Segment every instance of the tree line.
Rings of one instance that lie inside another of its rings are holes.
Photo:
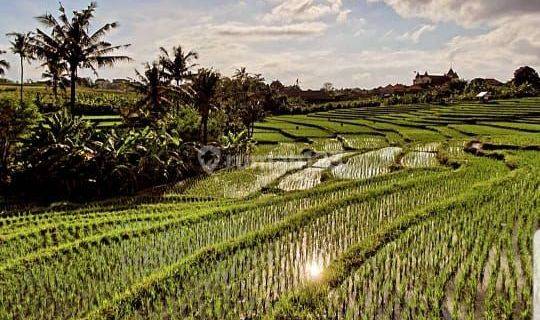
[[[161,48],[155,60],[144,64],[144,69],[136,72],[129,84],[138,95],[136,103],[121,106],[122,125],[109,128],[99,128],[73,113],[77,107],[77,85],[80,71],[87,68],[96,74],[100,68],[132,60],[129,56],[118,53],[130,44],[115,45],[106,40],[107,33],[119,26],[117,22],[107,23],[97,28],[93,28],[97,4],[93,2],[87,7],[69,15],[61,4],[58,16],[47,14],[37,17],[41,27],[32,32],[7,34],[11,39],[11,52],[20,56],[20,97],[17,103],[9,99],[0,99],[0,192],[5,195],[39,197],[50,199],[64,197],[82,199],[132,193],[144,188],[180,180],[203,173],[199,164],[200,152],[206,144],[211,143],[220,149],[222,154],[248,160],[253,144],[251,138],[254,132],[254,123],[262,119],[268,111],[284,103],[284,99],[276,94],[260,75],[249,73],[242,67],[231,77],[225,77],[213,69],[201,67],[196,63],[200,55],[179,45],[171,49]],[[38,61],[45,70],[42,77],[48,80],[57,104],[59,89],[69,87],[69,101],[54,113],[39,112],[34,104],[24,100],[24,62]],[[9,65],[5,60],[0,60],[0,74],[4,74]]]

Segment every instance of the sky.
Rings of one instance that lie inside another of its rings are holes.
[[[351,87],[369,88],[396,83],[411,84],[415,72],[445,73],[452,66],[462,78],[488,77],[506,81],[512,78],[513,71],[524,64],[539,70],[540,63],[540,0],[195,0],[99,0],[93,30],[108,22],[118,21],[120,26],[105,38],[114,44],[132,44],[125,52],[135,60],[99,70],[99,78],[133,78],[135,69],[141,69],[144,62],[154,60],[158,55],[160,46],[168,48],[179,45],[188,50],[195,50],[200,56],[198,62],[201,66],[212,67],[226,75],[231,75],[238,68],[246,66],[248,72],[259,73],[268,81],[279,80],[288,86],[298,79],[302,88],[320,89],[325,82],[331,82],[336,88]],[[1,0],[0,5],[0,50],[9,51],[9,39],[3,35],[9,32],[23,32],[35,30],[39,25],[34,18],[47,12],[57,14],[58,0]],[[11,79],[17,79],[19,71],[18,59],[12,53],[1,56],[12,64],[6,76]],[[26,67],[25,79],[39,80],[42,71],[36,62]],[[83,9],[90,1],[68,0],[63,3],[68,10]]]

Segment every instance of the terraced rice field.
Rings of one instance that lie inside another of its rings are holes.
[[[151,194],[77,206],[60,206],[14,211],[5,210],[0,213],[0,319],[253,319],[257,318],[298,319],[530,319],[532,314],[532,233],[539,228],[540,210],[540,99],[526,99],[486,105],[476,104],[443,106],[425,105],[336,110],[302,116],[274,117],[257,125],[256,138],[261,142],[251,165],[244,169],[224,171],[182,183]],[[464,151],[474,141],[475,153]]]

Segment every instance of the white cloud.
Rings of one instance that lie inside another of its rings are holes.
[[[231,23],[210,27],[219,34],[229,36],[269,36],[273,37],[286,36],[295,36],[318,35],[322,34],[327,28],[327,24],[320,22],[307,22],[303,23],[291,24],[277,26],[269,25],[251,25],[239,23]]]
[[[366,0],[369,2],[384,2],[391,7],[400,15],[405,18],[418,17],[425,18],[435,22],[445,22],[452,21],[460,25],[467,26],[473,26],[491,20],[514,15],[535,12],[540,12],[540,1],[536,0]]]
[[[342,12],[341,10],[337,16],[336,20],[338,23],[342,23],[342,24],[347,22],[349,14],[351,13],[351,10],[343,10]]]
[[[520,19],[508,18],[501,19],[493,23],[493,29],[489,32],[475,36],[458,36],[452,39],[447,45],[449,59],[458,62],[463,62],[472,75],[474,69],[478,73],[488,73],[492,74],[503,73],[510,75],[512,69],[522,65],[529,65],[536,66],[540,65],[540,30],[538,27],[540,24],[540,15],[536,14],[522,15]]]
[[[346,22],[349,14],[350,10],[343,9],[343,4],[341,0],[327,0],[323,1],[307,0],[266,0],[275,5],[272,9],[271,12],[264,15],[263,20],[267,22],[277,22],[290,23],[296,21],[315,21],[320,20],[329,16],[335,16],[337,21],[341,23]]]
[[[437,27],[435,25],[431,25],[425,24],[414,30],[405,33],[397,37],[398,40],[407,41],[411,41],[414,43],[418,43],[421,37],[426,33],[434,31]]]

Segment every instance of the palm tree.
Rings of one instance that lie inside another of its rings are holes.
[[[248,77],[249,75],[249,74],[246,69],[246,67],[241,67],[236,69],[234,74],[233,77],[234,78],[242,80]]]
[[[52,91],[54,99],[55,106],[58,106],[58,89],[61,89],[64,93],[70,82],[67,72],[59,66],[45,62],[42,66],[46,67],[47,71],[43,72],[41,76],[45,83]]]
[[[180,86],[183,81],[191,76],[190,68],[191,69],[197,65],[190,61],[198,59],[198,53],[192,51],[184,52],[181,46],[173,47],[171,55],[164,47],[160,47],[162,54],[159,59],[159,61],[164,71],[164,75],[168,80],[176,82],[176,86]]]
[[[42,78],[47,79],[48,84],[52,89],[56,105],[58,101],[58,87],[65,89],[66,84],[68,84],[67,73],[68,67],[66,62],[62,59],[62,55],[60,51],[61,47],[61,43],[56,39],[38,30],[37,33],[33,39],[34,53],[40,59],[44,61],[41,66],[46,68],[48,70],[42,74]]]
[[[198,73],[193,78],[191,87],[194,104],[198,110],[201,117],[201,123],[200,132],[203,144],[206,144],[208,140],[208,119],[212,108],[215,108],[214,102],[220,79],[220,75],[215,71],[208,69],[199,69]]]
[[[30,32],[25,34],[21,33],[9,33],[6,35],[14,38],[11,42],[10,40],[12,54],[13,53],[20,56],[20,102],[22,106],[23,100],[24,74],[24,61],[30,62],[33,57],[33,47],[31,44],[32,35]]]
[[[0,59],[0,76],[2,76],[4,75],[6,70],[8,70],[10,66],[8,62],[6,60]],[[6,53],[5,51],[0,50],[0,55]]]
[[[137,92],[141,93],[142,98],[139,102],[138,106],[143,107],[148,110],[148,109],[153,113],[162,113],[171,102],[168,97],[168,93],[170,89],[166,80],[164,80],[160,66],[157,62],[153,62],[152,64],[146,63],[144,72],[142,75],[137,69],[135,72],[138,79],[132,83]]]
[[[90,69],[97,75],[97,68],[107,66],[113,66],[116,62],[125,61],[131,61],[130,57],[123,55],[111,55],[114,52],[130,45],[113,45],[103,40],[103,37],[114,28],[118,27],[118,23],[114,22],[105,24],[93,33],[89,33],[90,25],[97,7],[96,2],[91,2],[87,8],[81,11],[74,11],[71,20],[67,15],[64,7],[60,4],[58,20],[50,14],[37,17],[38,21],[45,26],[52,29],[51,39],[55,39],[57,43],[59,52],[63,60],[67,63],[70,76],[70,107],[72,113],[75,106],[76,100],[76,84],[78,77],[78,71],[81,67]],[[38,34],[47,34],[38,29]]]
[[[264,82],[264,78],[259,74],[251,74],[247,72],[245,67],[237,69],[233,77],[233,107],[237,110],[234,110],[239,116],[241,120],[247,129],[247,133],[248,137],[252,137],[254,130],[254,123],[264,118],[264,105],[269,95],[268,87]]]

